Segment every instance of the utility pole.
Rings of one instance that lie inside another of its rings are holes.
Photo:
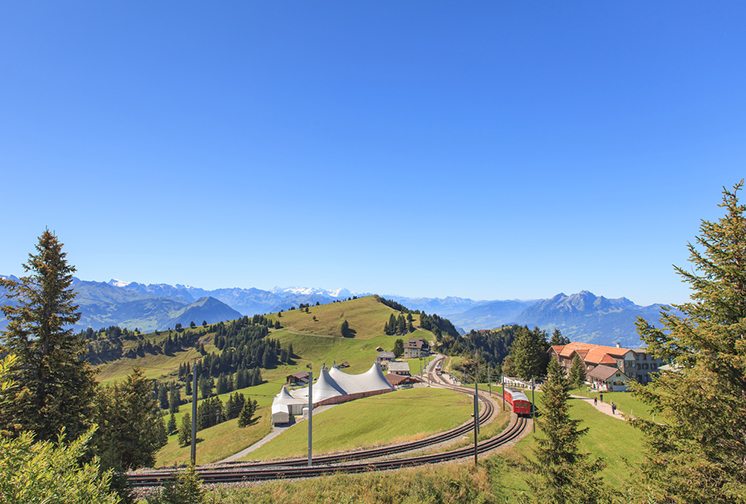
[[[534,383],[534,379],[532,376],[531,383],[531,408],[532,424],[533,432],[535,433],[536,428],[535,423],[535,408]]]
[[[488,365],[488,388],[490,397],[492,396],[491,387],[491,366]]]
[[[192,400],[191,437],[191,452],[190,459],[193,467],[196,463],[196,444],[197,422],[197,396],[198,392],[197,387],[197,361],[194,362],[193,369]]]
[[[475,385],[474,408],[474,462],[476,466],[478,462],[478,383],[475,375]]]
[[[308,402],[308,467],[312,466],[312,423],[313,405],[312,392],[313,378],[313,374],[312,370],[309,364],[309,379]]]
[[[505,409],[505,379],[504,374],[501,373],[502,381],[502,406],[503,412]]]

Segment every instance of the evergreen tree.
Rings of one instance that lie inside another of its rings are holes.
[[[175,416],[173,412],[171,412],[170,415],[168,424],[166,429],[168,434],[169,435],[173,434],[177,432],[177,425]]]
[[[155,382],[158,386],[158,397],[159,405],[161,409],[169,409],[168,387],[164,384],[158,384]]]
[[[548,365],[547,378],[542,387],[542,395],[537,422],[541,433],[536,440],[537,445],[533,452],[535,459],[528,462],[539,481],[532,485],[534,490],[533,499],[537,502],[557,504],[596,503],[609,501],[609,495],[598,473],[603,467],[602,462],[590,460],[588,455],[580,452],[578,445],[580,438],[587,432],[587,428],[578,428],[580,420],[570,418],[568,401],[569,397],[569,383],[564,372],[555,358]]]
[[[391,313],[388,322],[385,324],[384,331],[386,335],[394,335],[396,332],[396,319],[393,313]]]
[[[652,407],[657,421],[636,419],[632,422],[644,431],[649,453],[643,464],[643,484],[650,502],[744,502],[746,498],[746,381],[746,345],[744,341],[746,310],[746,207],[738,201],[738,193],[744,184],[742,180],[731,190],[724,189],[721,206],[726,214],[717,221],[702,221],[696,243],[688,246],[692,268],[675,267],[676,271],[691,288],[690,302],[676,306],[683,316],[669,310],[661,312],[662,328],[657,328],[640,319],[637,324],[639,333],[653,355],[671,361],[675,370],[662,372],[647,385],[632,384],[633,392]]]
[[[175,383],[172,383],[170,387],[169,394],[169,411],[172,413],[178,412],[181,401],[179,388],[177,387]]]
[[[402,339],[397,339],[392,350],[395,356],[397,357],[401,357],[404,353],[404,344]]]
[[[402,313],[398,315],[396,329],[396,334],[404,335],[408,333],[407,325],[406,321]]]
[[[212,378],[208,376],[204,376],[198,379],[198,383],[200,390],[200,394],[203,400],[211,396],[213,391],[214,383]]]
[[[340,332],[343,337],[350,337],[353,335],[351,330],[349,324],[348,320],[345,319],[342,323],[340,327]]]
[[[81,318],[75,301],[75,293],[72,287],[74,267],[68,263],[62,244],[52,232],[45,230],[39,238],[35,254],[30,254],[28,262],[23,266],[27,274],[16,281],[8,278],[0,278],[0,287],[4,287],[10,303],[0,308],[7,319],[7,327],[0,339],[0,355],[15,354],[19,360],[11,377],[19,386],[6,414],[10,417],[12,425],[34,432],[38,440],[54,440],[63,427],[67,436],[74,439],[83,434],[89,426],[95,392],[95,383],[92,369],[83,359],[87,351],[84,337],[69,328]]]
[[[570,370],[569,375],[570,384],[575,388],[581,387],[585,384],[586,376],[586,372],[584,362],[576,352],[572,361]]]
[[[97,405],[95,419],[98,426],[94,439],[96,450],[104,467],[121,471],[154,465],[156,452],[167,443],[167,434],[158,402],[153,398],[150,381],[144,375],[140,369],[136,367],[123,383],[101,389],[97,397]]]
[[[178,473],[175,480],[166,484],[162,490],[147,499],[148,504],[204,504],[206,501],[206,492],[198,475],[194,467],[190,465],[185,469]]]
[[[510,350],[510,354],[513,372],[520,378],[525,380],[534,379],[544,376],[548,359],[546,339],[545,333],[537,328],[532,331],[525,327],[520,327]]]
[[[178,430],[178,442],[179,446],[183,447],[188,446],[191,442],[191,431],[192,425],[191,416],[188,412],[183,415],[181,424]]]
[[[257,401],[252,399],[248,398],[245,403],[239,415],[238,420],[238,426],[242,428],[250,425],[253,421],[253,417],[256,411],[257,405]]]
[[[549,343],[551,346],[558,345],[565,345],[570,343],[570,339],[563,335],[562,335],[561,331],[556,327],[553,332]]]

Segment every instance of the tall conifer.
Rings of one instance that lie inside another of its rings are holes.
[[[569,382],[558,362],[553,358],[548,365],[547,378],[542,388],[543,395],[538,409],[539,415],[537,421],[540,431],[534,451],[535,460],[529,462],[539,482],[533,486],[534,490],[533,499],[538,502],[557,504],[607,502],[608,496],[598,472],[603,466],[602,462],[590,460],[587,454],[581,452],[578,446],[579,440],[586,432],[588,428],[578,428],[579,420],[571,418],[569,412]]]
[[[643,484],[651,500],[662,502],[746,502],[746,324],[746,206],[739,202],[738,193],[743,185],[743,180],[731,190],[724,189],[721,206],[726,214],[716,222],[702,221],[696,243],[688,246],[692,268],[675,267],[676,271],[691,288],[690,302],[676,306],[683,316],[671,310],[661,312],[662,329],[639,319],[638,330],[652,354],[672,362],[672,370],[663,372],[647,386],[633,385],[634,392],[652,407],[656,421],[634,420],[646,435],[649,454],[643,465]]]
[[[20,385],[8,412],[14,424],[25,430],[31,430],[40,440],[54,440],[62,428],[71,439],[83,434],[90,424],[95,386],[92,368],[83,360],[86,350],[84,338],[70,328],[81,318],[72,286],[75,268],[67,262],[63,246],[54,233],[46,229],[39,238],[34,253],[30,254],[27,263],[23,265],[26,275],[17,280],[0,279],[0,285],[6,289],[10,304],[0,307],[8,320],[7,328],[0,337],[1,351],[14,354],[19,358],[11,378]]]

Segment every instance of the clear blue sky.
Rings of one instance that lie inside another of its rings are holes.
[[[586,289],[609,296],[627,296],[640,303],[681,301],[688,295],[670,265],[686,263],[685,243],[695,235],[700,219],[717,217],[720,189],[746,175],[746,2],[413,2],[18,2],[0,5],[0,182],[2,189],[0,273],[16,273],[45,225],[60,234],[82,279],[185,283],[204,287],[304,285],[423,296],[457,295],[478,298],[534,298]]]

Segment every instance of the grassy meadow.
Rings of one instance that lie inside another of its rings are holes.
[[[390,393],[357,400],[335,406],[314,416],[314,453],[319,454],[367,448],[394,443],[414,440],[455,427],[469,420],[471,413],[471,400],[466,395],[449,390],[424,387],[400,390]],[[300,422],[255,451],[247,455],[245,460],[262,460],[303,456],[307,449],[307,423]]]

